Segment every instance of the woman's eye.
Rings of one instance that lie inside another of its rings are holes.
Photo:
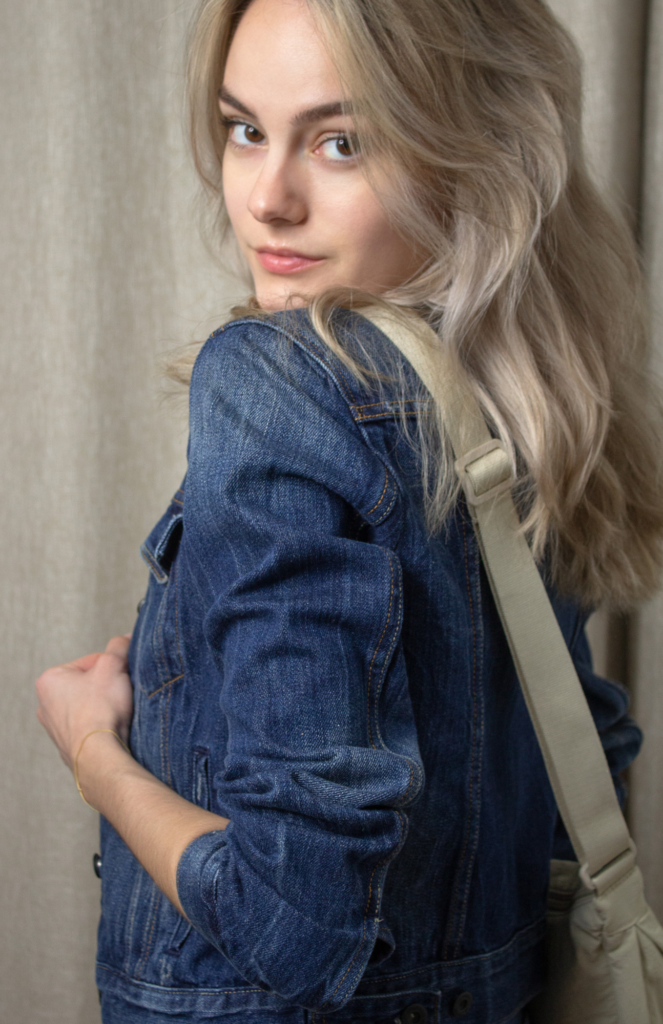
[[[229,141],[238,146],[245,146],[258,144],[263,142],[265,137],[261,132],[252,125],[248,123],[233,121],[229,121],[225,123],[229,132],[228,137]]]
[[[334,161],[342,161],[347,160],[356,156],[358,151],[356,141],[347,135],[339,135],[325,140],[321,143],[320,148],[327,159]]]

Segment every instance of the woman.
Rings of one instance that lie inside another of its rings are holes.
[[[430,397],[392,344],[359,313],[364,303],[379,301],[425,316],[464,365],[492,428],[515,456],[521,513],[593,713],[616,784],[641,742],[622,688],[593,674],[583,628],[589,608],[603,600],[623,607],[656,586],[663,510],[655,408],[644,379],[638,268],[628,236],[606,210],[585,176],[579,134],[579,80],[570,40],[538,0],[205,0],[197,20],[191,51],[192,136],[198,171],[223,206],[254,283],[256,300],[201,348],[191,378],[191,428],[187,479],[142,548],[152,575],[133,636],[113,638],[105,651],[47,671],[38,682],[39,716],[102,822],[102,911],[97,974],[104,1022],[247,1020],[267,1024],[332,1020],[423,1024],[452,1016],[475,1022],[520,1021],[542,982],[542,940],[549,858],[574,856],[562,827]]]

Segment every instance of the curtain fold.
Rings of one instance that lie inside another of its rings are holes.
[[[634,617],[630,635],[630,679],[634,694],[634,714],[645,730],[645,741],[642,752],[631,770],[630,818],[647,888],[648,898],[659,918],[663,920],[663,593],[654,598]],[[652,368],[663,379],[663,0],[651,0],[649,15],[645,103],[643,123],[643,180],[641,217],[643,248],[648,277],[652,320]]]
[[[90,863],[96,847],[96,816],[81,803],[72,780],[35,720],[34,678],[47,666],[102,647],[112,634],[129,631],[147,578],[137,547],[177,486],[185,469],[185,410],[159,400],[158,354],[194,338],[202,338],[224,318],[235,286],[211,261],[198,237],[194,199],[196,187],[181,128],[183,42],[195,0],[10,0],[0,7],[0,201],[3,229],[0,235],[0,453],[6,526],[2,558],[0,728],[0,917],[0,1021],[91,1024],[100,1019],[92,965],[100,889]],[[645,0],[555,0],[553,6],[576,34],[587,60],[587,133],[595,170],[636,219],[639,200],[654,305],[659,364],[663,361],[663,210],[660,197],[663,180],[663,0],[651,0],[647,66],[644,61]],[[651,899],[663,914],[661,871],[663,738],[663,599],[644,608],[629,634],[636,712],[647,727],[647,745],[632,777],[632,816]],[[624,643],[609,644],[615,625],[596,620],[593,637],[600,659],[625,659]],[[647,71],[647,115],[642,121],[642,88]]]

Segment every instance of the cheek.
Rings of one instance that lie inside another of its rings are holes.
[[[362,194],[357,196],[344,213],[343,222],[345,226],[345,246],[347,257],[362,277],[380,278],[385,283],[393,283],[393,279],[410,273],[415,256],[412,247],[393,228],[375,194],[367,186]]]
[[[237,232],[241,222],[241,213],[246,210],[247,194],[248,174],[241,175],[237,166],[237,161],[233,160],[231,156],[225,155],[222,166],[222,182],[224,202],[232,227]]]

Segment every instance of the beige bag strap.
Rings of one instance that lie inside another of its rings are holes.
[[[581,877],[587,887],[603,892],[632,868],[636,852],[618,803],[605,755],[571,658],[520,523],[511,494],[514,477],[512,463],[501,442],[492,438],[469,383],[453,355],[445,350],[435,332],[421,320],[406,326],[382,309],[370,309],[364,314],[399,348],[442,409],[446,427],[456,458],[456,468],[470,509],[486,569],[559,810],[581,866]]]

